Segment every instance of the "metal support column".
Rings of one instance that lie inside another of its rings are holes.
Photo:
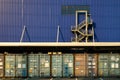
[[[86,24],[85,22],[86,26],[86,31],[85,29],[86,33],[86,35],[85,33],[86,37],[86,40],[84,41],[88,42],[88,15],[86,11],[85,13],[85,20]]]

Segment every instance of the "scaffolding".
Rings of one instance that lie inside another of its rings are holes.
[[[80,11],[76,11],[76,25],[71,27],[71,30],[74,35],[74,37],[72,37],[71,41],[74,42],[94,42],[94,34],[93,21],[91,18],[91,15],[87,12],[89,11],[81,10]],[[84,14],[85,18],[86,19],[78,23],[78,16],[82,14],[83,15]]]

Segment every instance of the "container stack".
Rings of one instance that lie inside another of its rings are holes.
[[[120,57],[119,53],[85,53],[71,53],[53,54],[47,54],[45,53],[40,52],[36,53],[24,53],[20,54],[16,53],[12,53],[2,54],[1,52],[0,59],[0,77],[10,77],[15,78],[13,77],[19,78],[19,77],[23,78],[28,77],[48,77],[111,77],[109,76],[115,77],[120,76]],[[59,53],[57,52],[51,52],[54,53]],[[5,63],[5,67],[4,65]]]

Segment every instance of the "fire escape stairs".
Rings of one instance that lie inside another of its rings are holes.
[[[78,34],[77,40],[74,36],[74,38],[72,38],[72,42],[73,41],[81,42],[83,38],[84,39],[86,37],[93,36],[93,30],[92,28],[91,32],[86,34],[84,29],[86,25],[86,21],[84,19],[81,23],[76,26],[72,27],[71,26],[71,31],[72,31],[74,35],[74,33]],[[91,25],[93,24],[93,20],[91,18],[88,23],[88,25]],[[88,27],[89,27],[90,26],[88,26]],[[80,35],[80,36],[79,37],[79,35]]]

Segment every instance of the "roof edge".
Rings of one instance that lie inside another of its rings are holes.
[[[36,47],[40,47],[38,46],[43,47],[53,47],[51,46],[56,47],[54,46],[63,47],[87,47],[92,46],[90,47],[94,46],[98,47],[103,46],[109,47],[110,46],[117,46],[115,47],[119,46],[120,48],[120,42],[0,42],[0,47],[5,47],[14,46],[12,47],[17,46],[28,46],[33,47],[31,46]]]

